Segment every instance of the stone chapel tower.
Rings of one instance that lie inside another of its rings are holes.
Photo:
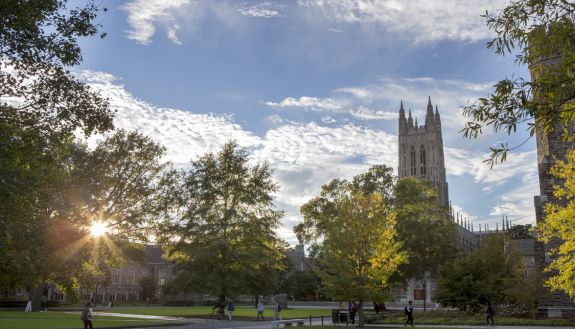
[[[441,205],[449,206],[448,187],[445,168],[441,124],[440,116],[436,105],[435,114],[429,96],[424,125],[418,126],[417,119],[413,120],[410,109],[408,118],[406,118],[402,101],[399,110],[399,119],[398,150],[399,156],[398,177],[401,178],[411,176],[417,177],[421,180],[426,179],[430,181],[437,189]]]

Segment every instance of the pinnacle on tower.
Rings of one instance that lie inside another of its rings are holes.
[[[400,107],[399,111],[400,119],[405,119],[405,113],[402,100],[400,102]]]
[[[428,98],[427,113],[426,111],[425,122],[425,126],[426,130],[432,128],[433,126],[434,117],[433,110],[433,105],[432,107],[430,96]]]
[[[408,121],[408,125],[409,127],[413,127],[413,118],[412,120],[411,110],[409,110]]]

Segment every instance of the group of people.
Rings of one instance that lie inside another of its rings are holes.
[[[217,300],[215,306],[211,310],[215,310],[217,317],[221,320],[225,318],[225,311],[223,310],[227,309],[228,315],[228,320],[232,321],[233,312],[235,311],[235,307],[231,301],[227,302],[227,307],[224,300]]]
[[[224,301],[218,300],[215,305],[212,309],[216,312],[218,319],[223,320],[225,317],[225,309],[227,308],[228,316],[228,320],[232,321],[233,312],[235,311],[235,307],[231,301],[227,303],[227,307]],[[258,302],[256,307],[257,311],[257,321],[265,321],[264,312],[264,307],[261,301]],[[281,313],[281,305],[277,302],[274,301],[274,320],[281,320],[280,311]]]
[[[353,324],[355,323],[355,319],[357,312],[359,308],[359,304],[357,302],[353,301],[354,302],[348,302],[347,310],[342,302],[339,303],[338,309],[335,321],[340,322],[347,322],[343,319],[343,315],[346,314],[348,315],[347,321]]]

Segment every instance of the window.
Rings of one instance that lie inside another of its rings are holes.
[[[133,282],[133,277],[134,276],[130,275],[128,277],[128,284],[130,284],[130,286]]]
[[[411,176],[413,176],[417,175],[416,170],[416,164],[415,151],[413,146],[411,147],[410,156],[411,172]]]
[[[426,158],[425,149],[423,145],[421,145],[420,152],[420,174],[422,175],[426,175]]]
[[[119,274],[115,274],[114,277],[114,284],[119,284],[120,282],[120,276]]]
[[[25,291],[21,288],[18,288],[16,291],[16,296],[22,296],[24,292]]]

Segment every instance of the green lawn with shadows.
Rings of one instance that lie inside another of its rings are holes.
[[[163,316],[186,317],[208,317],[212,311],[212,307],[137,307],[131,308],[127,307],[125,308],[119,308],[101,309],[105,312],[128,314],[154,315]],[[280,314],[282,318],[286,319],[293,318],[308,318],[310,315],[314,317],[322,316],[331,316],[331,309],[311,308],[307,308],[305,309],[283,309]],[[235,311],[233,313],[234,318],[239,317],[244,318],[251,318],[255,319],[257,315],[257,311],[255,307],[249,307],[237,306]],[[266,318],[273,317],[274,313],[273,308],[265,308],[264,315]]]
[[[79,318],[79,314],[73,314],[57,312],[37,312],[27,313],[20,311],[0,311],[0,328],[5,329],[34,329],[38,328],[47,329],[75,329],[83,327],[83,323]],[[124,318],[109,316],[94,316],[93,323],[95,328],[130,327],[138,327],[183,324],[181,322],[158,320],[153,320],[129,318]]]

